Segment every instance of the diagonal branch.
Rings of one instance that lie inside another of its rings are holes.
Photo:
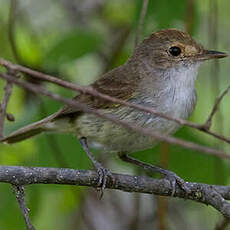
[[[149,1],[150,0],[142,0],[143,4],[142,2],[142,7],[139,19],[136,35],[135,42],[135,47],[137,47],[141,39],[140,39],[143,32],[144,20],[147,12]]]
[[[205,126],[208,130],[211,126],[211,125],[213,117],[217,111],[220,104],[225,95],[230,91],[230,86],[229,86],[219,95],[221,96],[217,97],[216,101],[208,118],[206,122],[205,123],[204,128]]]
[[[18,201],[20,208],[24,218],[26,224],[27,230],[35,230],[35,229],[32,224],[29,217],[29,210],[26,205],[25,203],[24,196],[25,196],[24,187],[22,186],[17,185],[13,185],[13,189],[15,193],[17,201]]]
[[[113,115],[105,114],[99,110],[94,109],[84,104],[71,99],[67,99],[57,94],[51,92],[40,86],[37,86],[31,83],[24,82],[9,75],[0,72],[0,77],[17,85],[25,89],[40,95],[44,95],[61,102],[66,104],[77,108],[84,112],[94,114],[99,117],[109,120],[116,124],[128,129],[139,133],[143,135],[152,137],[157,140],[167,142],[172,144],[181,146],[185,148],[191,149],[203,152],[209,155],[214,155],[223,158],[230,158],[230,155],[221,150],[214,149],[187,141],[182,140],[171,136],[165,135],[159,133],[153,132],[151,130],[137,126],[129,122],[116,119]]]
[[[97,187],[98,175],[95,171],[85,170],[81,170],[58,168],[28,167],[16,166],[0,166],[0,182],[10,183],[16,186],[22,186],[34,184],[56,184]],[[179,186],[176,186],[175,197],[187,199],[210,205],[223,214],[226,218],[230,218],[230,204],[226,200],[230,200],[230,187],[228,186],[209,185],[201,183],[186,182],[186,186],[192,191],[188,196]],[[154,179],[144,176],[135,176],[113,173],[114,183],[109,177],[106,186],[106,188],[119,190],[127,192],[134,192],[143,193],[166,196],[171,196],[172,190],[169,180],[163,179]]]
[[[212,136],[225,142],[230,143],[230,139],[222,135],[213,132],[208,129],[203,125],[201,125],[185,120],[177,118],[172,117],[162,113],[158,112],[152,108],[130,103],[107,95],[99,92],[95,90],[91,87],[80,86],[67,81],[62,80],[47,74],[45,74],[20,65],[10,63],[10,62],[0,58],[0,65],[4,66],[4,67],[22,72],[27,74],[35,78],[37,78],[41,80],[50,82],[63,87],[79,92],[85,94],[89,94],[99,98],[126,106],[133,108],[152,114],[165,118],[165,119],[173,121],[181,125],[185,125],[193,128],[203,132]],[[224,96],[223,94],[223,97],[219,100],[221,101]]]

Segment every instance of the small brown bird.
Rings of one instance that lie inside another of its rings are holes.
[[[203,61],[216,58],[222,58],[227,56],[226,52],[208,51],[191,38],[189,34],[173,29],[167,29],[153,33],[142,42],[134,51],[132,55],[125,64],[114,69],[105,74],[101,78],[91,85],[95,90],[113,97],[133,103],[151,107],[160,112],[176,118],[187,119],[194,109],[196,104],[196,93],[194,85],[197,76],[198,68]],[[127,154],[145,149],[152,148],[157,142],[154,138],[135,132],[91,114],[85,113],[71,106],[65,106],[49,117],[18,130],[1,141],[11,144],[28,138],[43,132],[63,132],[76,134],[82,146],[92,161],[99,175],[99,184],[104,190],[107,176],[111,176],[110,172],[101,165],[92,155],[89,148],[95,148],[107,153],[119,153],[120,158],[124,160],[163,174],[172,184],[174,194],[176,182],[186,190],[183,180],[174,173],[155,166],[144,163],[132,158]],[[74,100],[88,105],[104,113],[113,115],[116,119],[132,123],[142,127],[150,129],[154,132],[159,132],[163,134],[172,134],[181,126],[174,122],[152,114],[117,104],[88,95],[81,94],[75,97]]]

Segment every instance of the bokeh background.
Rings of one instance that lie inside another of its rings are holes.
[[[137,26],[142,4],[142,0],[41,0],[37,1],[27,0],[0,0],[0,56],[11,61],[45,72],[82,85],[86,85],[96,80],[105,72],[125,62],[133,50]],[[131,194],[118,191],[106,191],[102,200],[98,200],[98,194],[94,189],[70,186],[44,185],[32,185],[26,188],[26,201],[31,211],[30,214],[36,229],[70,229],[88,230],[107,229],[111,230],[126,229],[134,230],[145,229],[173,230],[208,229],[215,229],[216,224],[221,220],[222,216],[214,209],[197,203],[180,199],[159,197],[149,195]],[[229,20],[230,0],[150,0],[144,23],[142,39],[149,34],[159,29],[171,27],[187,31],[208,49],[216,49],[230,53],[230,24]],[[93,167],[74,136],[56,134],[54,135],[44,135],[10,146],[0,145],[0,165],[38,166],[49,167],[64,167],[80,169],[88,169]],[[155,148],[147,151],[136,153],[135,157],[148,162],[160,165],[173,171],[186,180],[205,183],[230,185],[230,162],[185,149],[162,143]],[[230,82],[230,70],[229,59],[224,59],[219,62],[208,62],[201,67],[196,85],[198,92],[198,102],[195,113],[190,119],[198,123],[204,122],[210,112],[216,97]],[[26,92],[15,86],[8,110],[16,118],[15,122],[6,121],[5,134],[41,118],[57,110],[62,105],[47,98]],[[25,229],[24,222],[10,185],[0,184],[0,230]],[[175,135],[181,138],[205,145],[230,150],[229,146],[196,130],[184,127]],[[230,95],[226,95],[222,103],[219,112],[215,117],[212,129],[229,137],[230,133]],[[114,172],[142,174],[140,170],[123,163],[114,155],[101,155],[96,153],[98,158]],[[41,84],[54,91],[68,97],[72,97],[75,93],[53,85],[36,81],[27,76],[27,80],[37,84]],[[2,98],[5,82],[0,80],[0,98]]]

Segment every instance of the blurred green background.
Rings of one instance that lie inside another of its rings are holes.
[[[37,1],[27,0],[0,0],[0,56],[11,61],[45,72],[82,85],[86,85],[96,80],[105,72],[125,62],[134,48],[135,34],[142,5],[142,0],[41,0]],[[26,200],[31,212],[32,221],[37,229],[71,229],[88,230],[107,229],[111,230],[124,229],[136,230],[141,229],[179,230],[202,229],[214,229],[215,225],[221,220],[221,216],[215,209],[193,202],[170,198],[162,198],[148,195],[130,194],[117,191],[106,191],[103,199],[98,201],[98,194],[92,189],[70,186],[42,185],[32,185],[26,188]],[[144,24],[142,38],[159,29],[171,27],[187,31],[208,49],[216,49],[230,53],[230,25],[229,20],[230,0],[150,0]],[[88,169],[93,167],[74,136],[54,134],[35,138],[10,146],[0,145],[0,165],[13,165],[51,167],[64,167],[80,169]],[[225,161],[209,156],[163,143],[151,150],[134,154],[137,158],[152,163],[159,164],[173,171],[186,180],[207,183],[229,185],[229,161]],[[204,122],[210,112],[216,97],[230,82],[229,74],[230,70],[229,59],[224,59],[219,62],[206,62],[200,69],[196,86],[198,91],[198,102],[195,113],[190,119],[195,122],[200,123]],[[9,104],[8,112],[14,114],[17,121],[13,122],[6,121],[5,134],[54,112],[62,105],[45,97],[39,97],[15,87]],[[10,185],[0,183],[0,230],[25,229],[24,222]],[[226,151],[230,150],[229,146],[216,140],[209,136],[190,128],[183,128],[175,135],[181,138],[205,145],[221,148]],[[212,130],[230,137],[230,97],[228,93],[222,102],[219,113],[215,117]],[[137,174],[142,172],[119,161],[117,156],[113,155],[102,156],[98,154],[98,158],[114,172],[132,173]],[[49,89],[68,97],[75,95],[75,93],[53,85],[36,81],[27,76],[28,81],[38,84],[43,84]],[[5,82],[0,79],[0,98],[2,98]]]

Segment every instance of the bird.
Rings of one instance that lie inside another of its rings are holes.
[[[194,111],[197,99],[197,95],[195,87],[195,83],[200,65],[207,60],[227,57],[227,53],[210,50],[207,50],[193,39],[188,33],[180,31],[176,29],[165,29],[152,33],[137,46],[126,63],[104,74],[100,78],[90,85],[93,89],[99,92],[124,101],[139,105],[150,107],[159,112],[175,118],[187,119]],[[73,106],[65,105],[56,112],[49,116],[41,120],[15,131],[8,136],[3,138],[1,142],[12,144],[42,133],[51,132],[72,133],[77,137],[81,145],[91,160],[99,176],[98,185],[103,191],[106,186],[107,178],[112,176],[111,172],[100,163],[92,154],[91,149],[97,149],[106,154],[113,153],[117,153],[120,158],[125,161],[159,173],[169,180],[172,186],[172,194],[175,194],[175,187],[176,183],[186,191],[187,189],[183,179],[182,179],[173,172],[167,170],[138,160],[130,156],[131,153],[146,149],[152,148],[159,142],[152,137],[133,131],[127,129],[110,121],[92,114],[86,113]],[[122,105],[87,94],[79,94],[72,100],[82,103],[103,113],[111,115],[118,120],[134,124],[143,128],[147,128],[151,131],[169,135],[175,133],[182,125],[162,117]]]

